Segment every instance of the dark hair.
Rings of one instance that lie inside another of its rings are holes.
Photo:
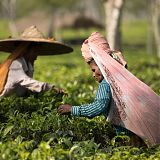
[[[94,59],[92,57],[87,63],[90,65],[92,63],[96,63]],[[127,69],[128,68],[127,63],[124,67]],[[111,56],[112,58],[119,62],[117,59]]]
[[[94,59],[92,57],[87,63],[89,64],[94,63],[96,63]]]

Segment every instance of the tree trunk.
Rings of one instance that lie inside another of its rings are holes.
[[[121,50],[121,33],[120,28],[121,22],[122,10],[124,2],[124,0],[105,0],[104,3],[105,12],[106,16],[106,32],[107,32],[106,36],[111,48],[112,49]]]
[[[18,0],[4,0],[2,1],[3,11],[5,13],[3,13],[8,20],[9,21],[8,25],[9,23],[9,28],[11,32],[12,37],[14,37],[18,36],[18,33],[17,28],[15,23],[16,11],[16,1]]]
[[[148,22],[146,23],[148,23],[147,28],[147,54],[151,55],[152,53],[153,55],[153,38],[154,40],[153,33],[153,28],[151,24],[152,22],[152,16],[151,12],[152,14],[150,4],[152,1],[153,0],[148,0],[146,1],[148,5],[148,13],[150,14],[147,15],[148,19],[147,17]]]
[[[53,38],[54,31],[53,27],[54,15],[53,17],[54,13],[55,12],[51,12],[51,18],[49,19],[49,23],[47,33],[49,34],[47,34],[49,38]]]
[[[160,0],[152,0],[151,4],[152,14],[151,12],[152,16],[152,21],[153,31],[155,39],[156,46],[157,50],[157,55],[160,59]]]

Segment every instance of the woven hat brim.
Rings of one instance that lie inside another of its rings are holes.
[[[34,46],[35,44],[35,52],[39,55],[53,55],[64,54],[69,53],[73,51],[73,49],[67,45],[64,44],[57,41],[49,40],[45,39],[29,38],[31,39],[26,38],[28,39],[10,39],[0,40],[0,51],[12,53],[10,52],[13,52],[19,44],[23,42],[23,43],[26,42],[32,42],[30,43]]]

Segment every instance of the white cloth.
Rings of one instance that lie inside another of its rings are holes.
[[[24,96],[27,90],[30,90],[34,92],[39,92],[46,91],[52,88],[52,85],[45,82],[41,82],[33,79],[33,65],[32,67],[31,63],[27,63],[23,57],[21,58],[14,60],[10,66],[8,75],[6,84],[2,93],[0,96],[8,96],[14,93],[15,93],[19,96]]]

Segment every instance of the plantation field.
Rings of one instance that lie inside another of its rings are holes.
[[[117,137],[113,128],[101,115],[92,119],[84,118],[77,118],[69,116],[62,116],[57,113],[57,106],[62,103],[70,103],[76,105],[88,103],[92,101],[98,85],[94,80],[88,66],[84,61],[81,55],[80,49],[81,45],[73,45],[74,51],[73,53],[64,55],[46,57],[38,57],[38,58],[35,64],[35,71],[34,78],[41,81],[45,81],[53,84],[56,86],[64,89],[67,95],[58,94],[56,91],[52,91],[41,94],[35,94],[28,97],[19,98],[14,96],[0,99],[0,159],[5,160],[52,160],[56,159],[61,160],[100,160],[110,159],[115,160],[123,159],[122,160],[132,159],[137,160],[156,160],[160,159],[160,146],[155,146],[148,148],[136,148],[127,145],[128,137],[124,135]],[[123,44],[123,53],[128,63],[129,70],[140,79],[151,87],[156,93],[160,95],[160,83],[159,79],[160,75],[160,66],[159,59],[154,55],[147,55],[145,50],[146,38],[146,30],[144,22],[131,22],[135,24],[133,25],[127,22],[122,26]],[[65,39],[72,38],[77,34],[82,38],[86,38],[94,29],[87,31],[83,30],[75,31],[68,30],[61,33]],[[8,54],[2,53],[0,55],[0,62],[5,59]],[[123,146],[118,143],[118,139],[124,139],[124,144]],[[8,34],[3,26],[4,34],[1,38]]]

